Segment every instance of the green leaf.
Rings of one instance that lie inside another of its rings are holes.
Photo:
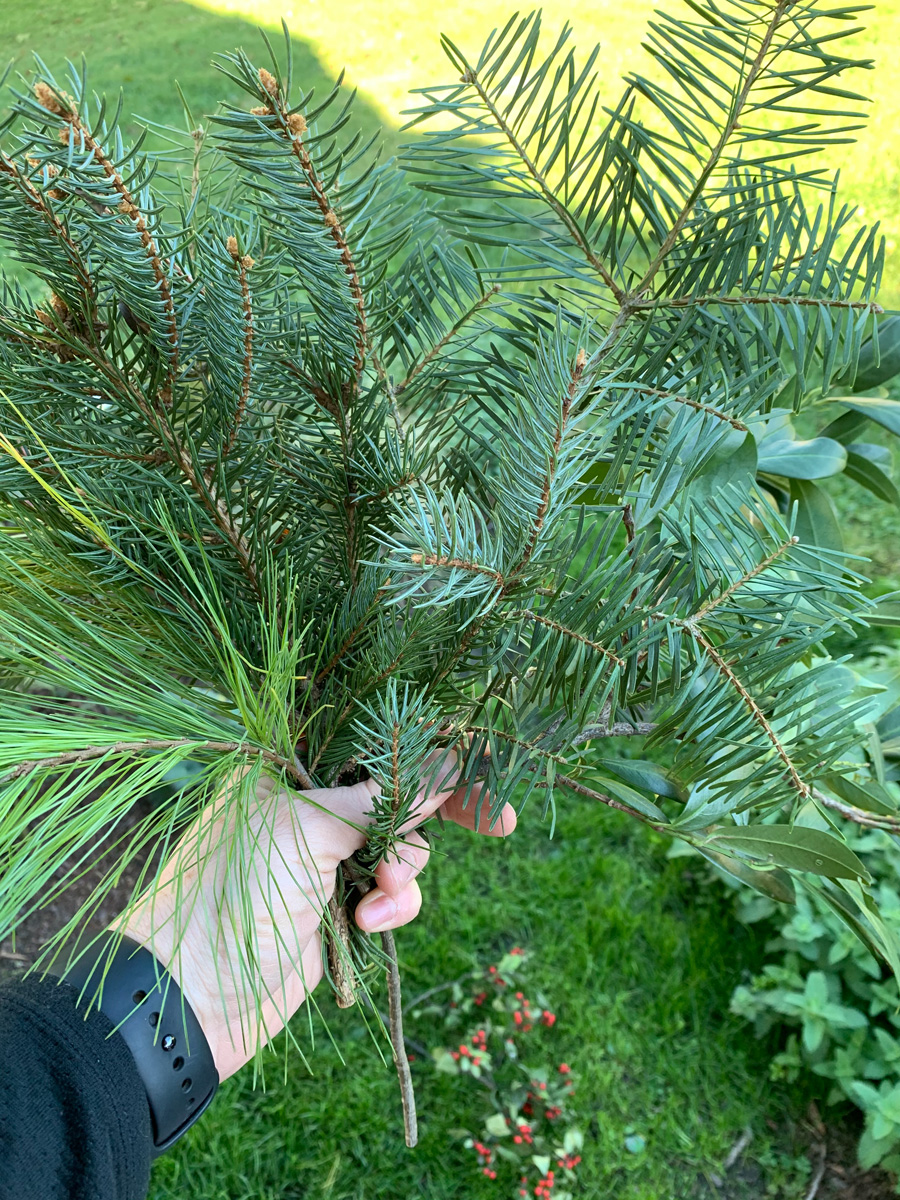
[[[484,1121],[484,1126],[487,1132],[495,1137],[504,1137],[510,1135],[510,1130],[507,1124],[506,1117],[501,1113],[493,1113]]]
[[[877,465],[867,457],[855,451],[851,445],[847,450],[845,474],[883,501],[900,506],[900,493],[890,477]]]
[[[844,802],[870,812],[885,814],[897,813],[899,806],[887,790],[875,781],[867,781],[863,786],[836,773],[830,773],[821,777],[822,784]]]
[[[742,860],[729,855],[718,853],[707,846],[699,846],[698,851],[717,867],[728,874],[733,879],[749,886],[758,892],[781,903],[796,904],[796,896],[792,878],[785,872],[778,869],[760,870],[752,867]]]
[[[840,473],[845,467],[847,460],[847,451],[839,441],[824,436],[806,441],[779,439],[764,440],[759,446],[758,471],[795,479],[810,480],[828,477]]]
[[[878,397],[852,396],[854,397],[840,397],[838,402],[843,405],[871,419],[895,435],[900,435],[900,402]]]
[[[681,800],[685,800],[685,789],[658,765],[645,760],[635,759],[616,759],[602,758],[592,762],[605,772],[617,775],[629,783],[658,795]]]
[[[867,880],[871,877],[862,862],[847,846],[832,835],[820,830],[798,825],[761,825],[746,827],[733,833],[716,833],[710,844],[748,855],[763,861],[768,861],[790,870],[805,871],[831,878]]]
[[[815,484],[806,480],[792,479],[790,487],[790,500],[797,505],[795,534],[804,545],[838,551],[843,549],[843,540],[835,508],[830,496]]]
[[[867,338],[860,348],[856,374],[853,384],[854,390],[867,391],[884,383],[900,373],[900,315],[890,315],[878,322],[877,333],[877,345],[874,337]]]

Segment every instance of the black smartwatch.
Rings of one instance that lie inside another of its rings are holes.
[[[96,1006],[108,1017],[129,1046],[147,1094],[152,1124],[153,1157],[157,1157],[177,1141],[210,1105],[218,1086],[219,1078],[210,1048],[197,1018],[173,978],[149,951],[130,938],[108,934],[101,937],[62,975],[62,981],[80,991],[79,1006]],[[102,979],[103,984],[98,1003],[95,998]]]

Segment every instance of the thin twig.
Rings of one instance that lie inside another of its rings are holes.
[[[819,1160],[815,1175],[814,1175],[809,1188],[803,1200],[816,1200],[826,1169],[827,1149],[824,1141],[817,1145],[816,1149],[819,1155]]]
[[[900,816],[895,817],[888,814],[878,814],[867,811],[835,799],[824,794],[819,789],[813,788],[812,793],[813,798],[824,807],[836,812],[845,818],[863,827],[883,830],[895,833],[900,833]]]
[[[406,1145],[410,1148],[415,1147],[418,1140],[417,1117],[413,1082],[405,1048],[403,1028],[402,995],[395,940],[392,931],[386,931],[381,934],[382,945],[389,964],[387,970],[389,997],[390,1032],[394,1059],[401,1090]]]
[[[681,627],[702,647],[721,675],[726,678],[738,693],[745,705],[770,741],[787,769],[792,785],[801,797],[805,799],[810,795],[810,788],[801,778],[794,764],[756,700],[741,682],[732,668],[709,640],[691,620],[680,622]]]
[[[730,585],[726,590],[703,605],[691,619],[696,622],[701,621],[748,582],[763,572],[770,566],[787,550],[799,543],[799,537],[793,536],[779,546],[763,560]]]

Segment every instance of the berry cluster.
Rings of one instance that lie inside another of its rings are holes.
[[[569,1063],[540,1065],[544,1031],[553,1030],[558,1016],[540,993],[528,995],[523,985],[527,957],[521,947],[515,947],[491,966],[469,991],[455,983],[450,1001],[425,1011],[442,1018],[447,1028],[456,1032],[457,1048],[434,1051],[441,1070],[479,1078],[487,1084],[493,1104],[480,1139],[467,1135],[464,1144],[474,1152],[483,1177],[501,1182],[510,1166],[518,1167],[518,1196],[544,1200],[571,1200],[571,1189],[580,1160],[581,1134],[573,1123],[569,1102],[575,1091]]]

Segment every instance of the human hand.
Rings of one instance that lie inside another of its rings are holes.
[[[221,1080],[234,1073],[283,1027],[323,975],[320,923],[333,892],[339,864],[363,846],[378,785],[373,779],[353,786],[295,792],[282,789],[267,775],[253,776],[249,769],[227,784],[178,842],[158,881],[113,928],[145,945],[173,976],[202,1026]],[[371,934],[402,926],[418,914],[422,896],[416,878],[428,861],[428,844],[415,827],[439,811],[448,820],[474,829],[479,787],[464,808],[465,789],[457,789],[457,770],[443,768],[442,777],[429,791],[421,789],[396,854],[377,865],[374,888],[356,905],[356,924]],[[484,812],[477,832],[503,837],[515,828],[516,812],[508,803],[491,831]]]

